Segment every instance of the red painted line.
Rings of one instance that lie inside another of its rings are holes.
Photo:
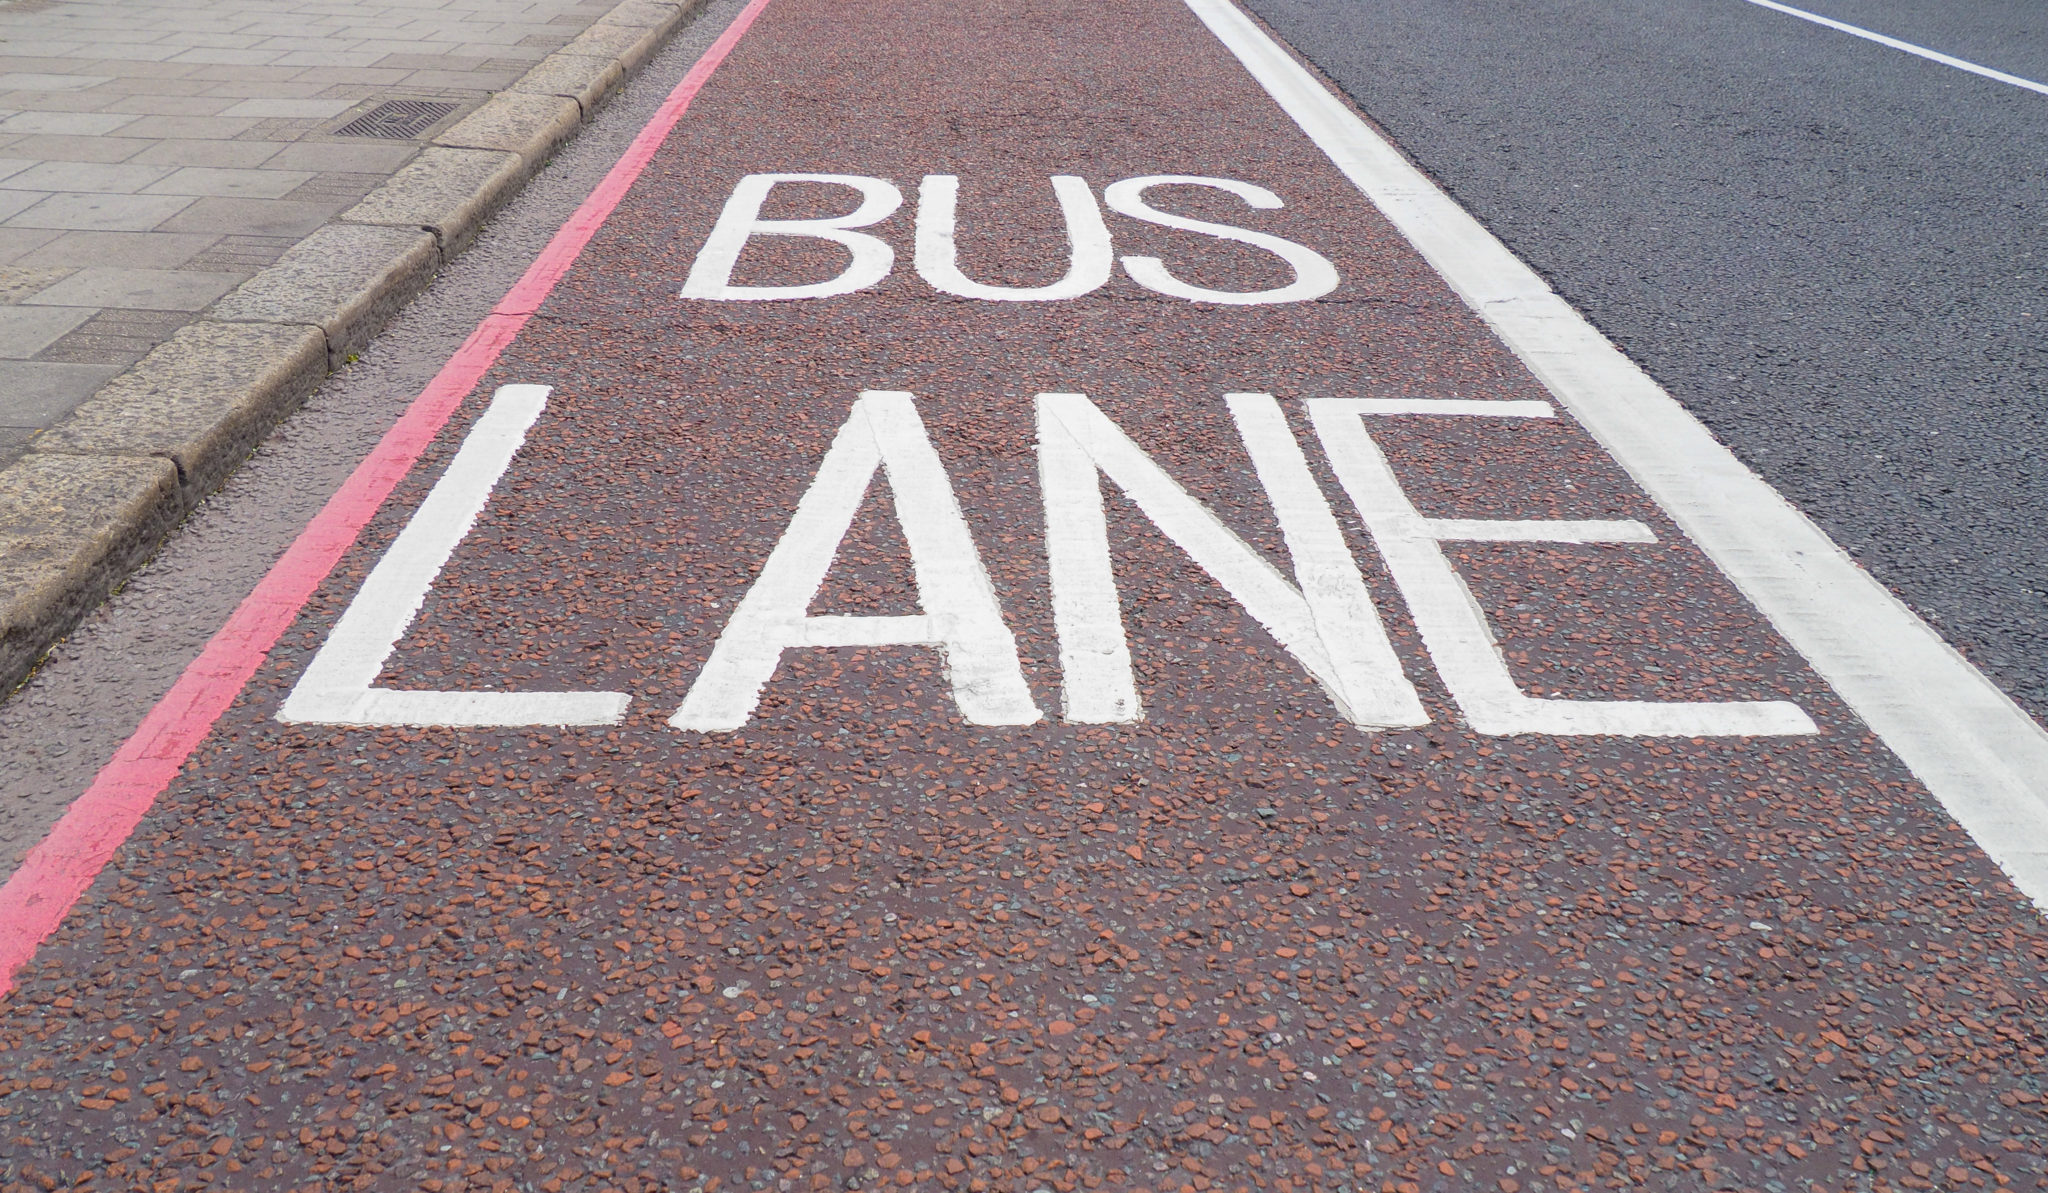
[[[504,349],[520,332],[627,193],[709,78],[770,1],[752,0],[688,72],[623,154],[517,281],[417,397],[203,649],[112,758],[0,890],[0,998],[13,990],[15,975],[61,922],[239,693],[313,593]]]

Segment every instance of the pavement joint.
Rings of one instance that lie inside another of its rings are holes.
[[[362,194],[338,174],[313,172],[285,197],[251,198],[245,187],[273,185],[297,160],[356,147],[304,144],[175,169],[128,161],[137,150],[109,145],[108,133],[211,139],[226,147],[281,126],[346,117],[358,104],[317,97],[239,103],[220,116],[140,117],[116,113],[23,112],[6,116],[0,132],[77,142],[68,162],[35,167],[51,177],[131,178],[154,193],[121,195],[11,190],[10,228],[44,230],[51,238],[153,230],[228,233],[195,257],[219,268],[255,264],[257,271],[27,444],[25,452],[0,478],[0,692],[12,692],[46,652],[151,556],[164,535],[231,474],[264,437],[377,333],[614,92],[694,15],[703,0],[625,0],[441,132],[382,183],[340,212],[328,204]],[[0,268],[0,293],[17,304],[56,289],[153,291],[166,281],[147,270],[80,265]],[[206,35],[193,34],[194,47],[170,56],[186,71],[200,61],[231,70],[277,59],[283,51],[206,47]],[[460,82],[447,71],[415,70],[399,90],[423,93]],[[105,375],[84,363],[34,366],[69,369],[72,384]],[[119,352],[103,335],[68,351]],[[328,207],[301,240],[288,225]],[[37,358],[65,348],[62,338],[36,349]],[[61,292],[39,302],[52,311],[65,305]],[[187,278],[176,306],[198,294]],[[24,77],[34,66],[10,59]],[[479,67],[506,66],[502,54]]]

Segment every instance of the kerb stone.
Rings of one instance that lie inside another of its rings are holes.
[[[359,224],[328,224],[287,252],[283,258],[224,298],[211,313],[215,319],[227,322],[310,324],[325,332],[330,370],[342,366],[348,355],[364,347],[399,308],[430,281],[442,258],[434,236],[422,230]]]
[[[327,340],[321,328],[300,324],[265,324],[204,321],[183,328],[102,389],[67,420],[33,442],[31,453],[100,456],[157,456],[171,461],[177,469],[182,503],[188,509],[221,484],[280,420],[297,408],[328,374]]]
[[[518,93],[558,96],[574,100],[587,120],[606,97],[612,93],[626,72],[614,57],[558,52],[545,59],[514,84],[511,90]]]
[[[176,467],[167,459],[148,457],[106,457],[31,454],[0,472],[0,691],[13,691],[51,643],[64,636],[125,577],[146,560],[183,511]]]
[[[339,217],[342,222],[428,230],[434,235],[445,259],[465,249],[489,217],[514,194],[530,172],[520,155],[508,151],[429,147],[371,194]]]
[[[507,91],[497,95],[436,138],[436,144],[452,148],[487,149],[519,153],[529,170],[539,168],[580,125],[583,111],[576,101],[556,96]]]

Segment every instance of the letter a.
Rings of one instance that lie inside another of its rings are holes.
[[[859,397],[758,578],[730,619],[703,670],[669,723],[680,730],[735,732],[751,716],[785,649],[796,647],[919,645],[943,650],[954,698],[965,720],[979,725],[1024,725],[1042,719],[1021,673],[1015,643],[941,462],[933,449],[910,392],[866,391]],[[808,616],[806,611],[818,592],[878,467],[886,469],[898,518],[911,554],[921,614],[906,616]]]

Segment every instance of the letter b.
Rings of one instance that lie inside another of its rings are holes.
[[[899,208],[903,198],[897,187],[883,179],[857,175],[788,173],[747,175],[739,181],[692,266],[680,295],[684,298],[753,301],[835,296],[858,291],[883,280],[894,266],[894,251],[888,244],[875,236],[850,230],[879,223]],[[735,286],[729,277],[748,240],[755,235],[812,237],[837,243],[849,249],[852,260],[837,277],[823,282],[781,286]],[[760,210],[773,187],[782,182],[809,182],[848,186],[861,193],[861,203],[852,213],[842,216],[795,220],[761,219]]]

